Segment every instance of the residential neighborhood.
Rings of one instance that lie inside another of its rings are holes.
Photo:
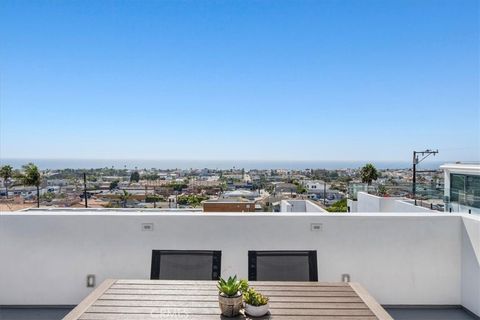
[[[214,169],[162,169],[112,168],[84,169],[39,170],[40,175],[39,186],[40,206],[52,208],[136,208],[179,209],[212,207],[213,203],[238,203],[243,208],[245,202],[249,203],[247,208],[240,210],[247,212],[271,212],[280,211],[280,201],[285,200],[308,200],[326,209],[348,198],[355,199],[357,192],[364,191],[389,197],[411,197],[412,169],[378,169],[378,175],[369,183],[362,182],[361,168],[355,169],[350,168],[333,170],[321,169],[287,170],[270,169],[266,170],[235,168],[226,170]],[[21,177],[22,169],[12,170],[11,177],[1,178],[0,204],[3,210],[15,210],[38,206],[36,185],[26,185]],[[417,200],[423,203],[435,203],[435,209],[443,210],[443,171],[439,169],[417,177]],[[347,210],[346,204],[342,209]]]

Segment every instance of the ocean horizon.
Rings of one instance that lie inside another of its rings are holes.
[[[158,160],[148,159],[38,159],[16,158],[4,158],[0,160],[0,165],[10,165],[17,169],[30,162],[34,163],[41,169],[86,169],[109,168],[113,167],[117,169],[149,169],[153,168],[158,169],[222,169],[243,168],[247,170],[256,169],[285,169],[292,170],[315,169],[327,169],[331,170],[340,169],[354,169],[359,168],[367,163],[371,163],[380,169],[408,169],[412,167],[411,162],[405,161],[335,161],[329,160],[307,161],[282,161],[267,160],[263,161],[255,160],[171,160],[160,159]],[[421,164],[421,168],[432,169],[438,169],[440,165],[446,162],[431,160]]]

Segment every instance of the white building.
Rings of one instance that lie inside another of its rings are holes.
[[[330,185],[322,181],[306,181],[304,185],[308,193],[324,193],[322,192],[327,191],[330,189]]]
[[[444,170],[445,199],[445,210],[449,212],[460,212],[480,214],[480,164],[466,163],[443,164],[440,168]]]

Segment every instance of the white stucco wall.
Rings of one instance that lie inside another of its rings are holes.
[[[393,211],[383,211],[386,212],[419,212],[432,213],[436,213],[439,211],[432,210],[428,208],[423,207],[419,205],[415,206],[414,204],[406,202],[406,201],[399,200],[395,200],[393,203]]]
[[[282,200],[280,205],[281,207],[281,212],[306,212],[306,201],[304,200]]]
[[[358,202],[357,200],[347,199],[347,206],[350,210],[350,212],[358,212]]]
[[[468,309],[478,315],[480,315],[480,217],[471,215],[462,218],[462,273],[462,304]]]
[[[438,211],[432,211],[432,210],[403,201],[405,198],[385,197],[381,197],[363,192],[358,192],[357,195],[356,207],[351,207],[352,212],[386,212],[384,213],[393,212],[403,212],[408,213],[417,212],[434,213]],[[356,208],[356,211],[352,210]]]
[[[327,211],[311,201],[307,200],[281,200],[280,207],[280,211],[283,212],[329,212]]]
[[[292,212],[292,206],[289,202],[285,200],[281,200],[280,205],[280,212]]]
[[[326,212],[328,211],[324,209],[318,205],[310,201],[306,201],[306,205],[305,203],[306,208],[306,212]]]
[[[381,212],[380,207],[380,202],[381,198],[377,196],[372,195],[365,192],[358,192],[357,195],[357,212]]]
[[[461,217],[450,214],[427,215],[423,214],[306,214],[222,214],[126,213],[58,213],[25,212],[0,215],[0,305],[51,305],[76,304],[91,291],[85,284],[86,274],[95,274],[98,283],[107,278],[127,278],[148,279],[150,275],[151,251],[155,249],[191,249],[222,250],[222,276],[235,274],[247,278],[247,250],[317,250],[319,281],[340,281],[342,273],[350,273],[352,281],[361,282],[382,304],[461,304],[463,295],[477,295],[473,289],[461,287],[468,280],[462,279],[463,243]],[[154,231],[141,231],[141,223],[154,223]],[[311,231],[311,223],[322,223],[322,231]],[[478,272],[469,267],[474,276],[478,276]]]

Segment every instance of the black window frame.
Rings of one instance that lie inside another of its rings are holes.
[[[318,273],[317,254],[317,250],[267,250],[255,251],[251,250],[253,251],[248,251],[248,277],[249,281],[257,281],[257,257],[260,256],[308,256],[309,272],[309,281],[314,282],[318,282]]]
[[[212,267],[211,280],[219,280],[221,276],[221,261],[222,251],[216,250],[152,250],[151,271],[150,280],[160,280],[161,255],[187,255],[189,254],[194,255],[205,255],[212,256]]]

